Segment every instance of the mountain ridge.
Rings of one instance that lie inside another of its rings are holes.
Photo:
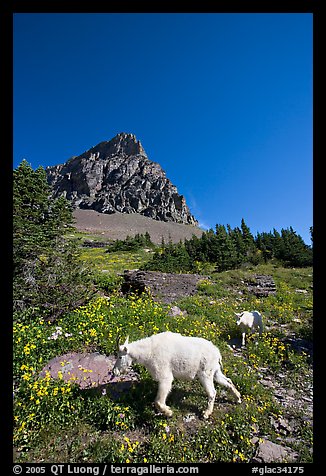
[[[130,214],[137,213],[159,221],[173,222],[198,226],[198,221],[191,213],[186,203],[184,196],[179,194],[177,189],[167,177],[164,171],[159,164],[148,159],[147,155],[140,141],[133,134],[121,132],[109,141],[103,141],[84,152],[78,156],[74,156],[63,164],[46,167],[47,179],[52,188],[55,197],[64,196],[72,202],[74,208],[91,209],[101,213],[113,214],[117,212]]]

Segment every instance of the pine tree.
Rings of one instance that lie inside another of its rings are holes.
[[[35,171],[29,166],[26,160],[24,160],[14,172],[13,189],[13,226],[14,266],[14,274],[27,261],[32,261],[39,255],[44,246],[48,246],[48,236],[51,234],[49,229],[44,226],[48,212],[48,199],[50,191],[45,178],[45,172],[41,167]]]
[[[313,227],[312,225],[309,229],[310,233],[311,241],[313,244]]]
[[[145,235],[145,245],[148,246],[153,246],[153,245],[150,235],[148,231],[146,231],[144,237]]]
[[[258,233],[256,239],[256,244],[257,248],[261,251],[263,259],[265,263],[274,257],[274,238],[272,234],[273,233],[268,233],[264,232],[262,233]]]
[[[226,270],[230,268],[229,257],[229,246],[228,235],[226,229],[224,225],[220,225],[216,224],[215,247],[215,257],[214,261],[216,262],[216,267],[218,271],[222,271]]]
[[[246,253],[245,246],[243,238],[242,233],[239,227],[235,227],[234,229],[231,229],[230,225],[228,225],[228,231],[232,245],[234,249],[235,261],[234,266],[235,268],[241,266],[241,265],[246,259]]]
[[[263,256],[266,261],[274,258],[280,261],[286,266],[295,266],[299,267],[310,266],[312,265],[312,248],[305,244],[302,238],[291,228],[281,230],[281,235],[274,227],[273,232],[266,233],[266,232],[258,234],[256,240],[256,245],[258,249],[262,251]]]
[[[312,251],[310,247],[304,243],[303,239],[291,228],[281,230],[281,236],[282,244],[278,258],[281,259],[286,266],[294,266],[298,267],[311,266],[312,264]]]
[[[37,307],[40,314],[49,319],[54,319],[63,312],[83,302],[90,294],[86,287],[89,274],[81,268],[76,242],[66,240],[63,235],[68,231],[72,223],[72,211],[68,202],[63,197],[55,200],[51,197],[51,192],[46,180],[46,174],[42,166],[35,170],[24,160],[14,172],[13,189],[13,294],[15,311],[25,310],[30,307]]]
[[[250,262],[250,257],[251,257],[255,250],[255,245],[254,238],[250,231],[249,227],[246,224],[243,218],[242,217],[241,224],[241,228],[243,243],[243,252],[245,256]]]

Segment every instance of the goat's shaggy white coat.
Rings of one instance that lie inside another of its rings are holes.
[[[172,416],[172,411],[166,404],[166,399],[171,389],[174,378],[190,380],[198,377],[208,396],[208,406],[203,415],[206,419],[212,414],[216,393],[213,381],[231,389],[241,404],[241,397],[231,380],[224,375],[221,369],[222,359],[219,349],[209,341],[203,338],[183,336],[177,333],[163,332],[128,344],[128,337],[124,344],[119,347],[119,354],[113,370],[116,376],[125,370],[134,362],[139,363],[145,366],[155,381],[159,383],[155,404],[159,411],[168,416]]]
[[[254,331],[258,329],[260,336],[263,331],[263,324],[262,315],[257,311],[245,311],[241,313],[235,313],[238,317],[237,324],[240,328],[242,333],[242,346],[246,345],[245,344],[245,339],[246,333]]]

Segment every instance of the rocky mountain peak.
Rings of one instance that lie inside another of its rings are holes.
[[[147,157],[146,153],[141,144],[136,138],[134,134],[129,133],[121,132],[112,139],[108,141],[102,142],[88,151],[89,153],[97,156],[97,158],[108,158],[117,155],[126,156],[130,156],[141,155]]]
[[[78,156],[71,157],[66,163],[46,168],[48,182],[52,186],[54,196],[63,196],[72,201],[74,208],[93,209],[102,213],[137,213],[157,220],[178,222],[179,223],[197,225],[197,221],[191,214],[183,196],[178,193],[177,189],[166,176],[160,165],[149,160],[142,145],[133,134],[122,132],[110,140],[102,142]]]

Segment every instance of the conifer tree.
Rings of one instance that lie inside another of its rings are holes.
[[[243,249],[244,253],[247,258],[250,258],[255,248],[255,244],[253,235],[251,233],[249,228],[246,224],[243,218],[242,217],[241,224],[241,228],[243,243]]]
[[[278,258],[282,260],[286,266],[296,266],[300,267],[309,266],[312,264],[312,251],[310,247],[304,243],[303,239],[294,231],[292,227],[287,228],[289,229],[282,229],[281,232],[282,246]]]
[[[35,170],[25,160],[14,170],[13,179],[13,294],[15,311],[22,311],[31,307],[38,308],[40,314],[49,319],[53,320],[67,310],[84,302],[90,292],[86,287],[89,275],[87,270],[82,269],[78,256],[77,244],[64,238],[72,223],[72,211],[68,201],[63,198],[55,199],[51,198],[51,190],[47,183],[45,170],[41,167]]]

